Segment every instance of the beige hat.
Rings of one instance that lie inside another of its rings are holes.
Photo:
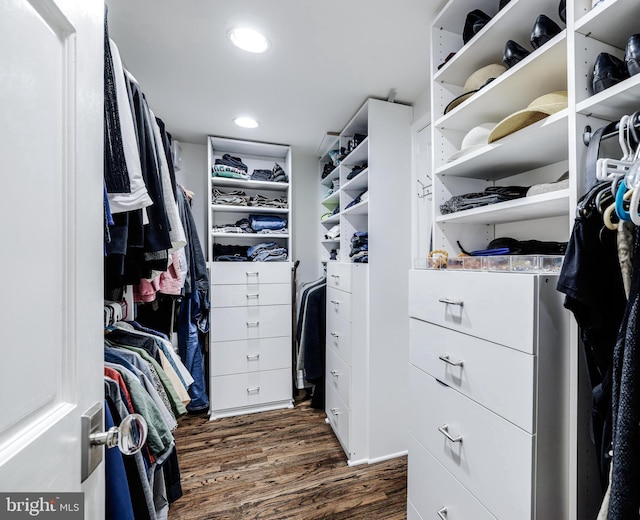
[[[447,162],[451,162],[456,160],[465,155],[470,153],[475,150],[482,148],[488,145],[488,138],[491,132],[496,125],[496,123],[484,123],[471,129],[465,136],[462,141],[461,148],[450,156]]]
[[[467,79],[463,87],[463,94],[457,97],[447,105],[443,113],[446,114],[478,91],[507,70],[503,64],[491,64],[474,71]]]
[[[526,109],[518,111],[508,116],[498,123],[489,136],[488,141],[490,143],[494,142],[543,119],[568,107],[568,95],[567,91],[556,91],[539,97],[533,100]]]

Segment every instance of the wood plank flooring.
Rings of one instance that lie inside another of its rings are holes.
[[[182,418],[175,434],[182,479],[183,497],[170,506],[169,520],[243,520],[247,519],[274,520],[292,519],[307,520],[323,519],[346,520],[406,520],[406,456],[370,465],[348,466],[343,452],[329,425],[324,422],[325,412],[309,408],[309,401],[297,402],[295,409],[266,412],[211,421],[205,416]]]

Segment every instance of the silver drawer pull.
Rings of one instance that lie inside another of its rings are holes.
[[[440,354],[439,359],[448,364],[452,366],[459,367],[463,367],[463,360],[454,361],[449,358],[451,357],[447,354],[448,355],[441,355]]]
[[[340,278],[340,275],[334,274],[329,275],[334,278]]]
[[[463,307],[465,303],[461,300],[454,300],[447,298],[440,298],[438,301],[445,304],[453,305]]]
[[[336,305],[339,305],[340,303],[340,301],[336,300],[330,300],[331,302],[332,303]]]
[[[332,376],[337,377],[335,378],[339,377],[340,373],[336,370],[331,370],[330,372]]]
[[[253,387],[245,389],[247,390],[247,394],[254,394],[259,393],[260,389],[259,385],[258,387]]]
[[[333,337],[337,338],[339,337],[339,333],[335,332],[331,332],[330,335]]]
[[[247,321],[246,324],[247,327],[255,327],[259,326],[259,321],[251,322]]]
[[[250,361],[259,360],[260,354],[254,354],[252,355],[247,355],[246,357],[248,361]]]
[[[259,274],[259,272],[246,272],[246,276],[258,276]]]
[[[246,298],[248,299],[253,298],[259,298],[259,293],[255,294],[246,294]]]
[[[462,442],[463,439],[461,435],[455,438],[450,435],[448,431],[448,425],[446,424],[438,428],[438,432],[439,431],[450,441],[455,443]]]
[[[448,508],[444,507],[443,508],[437,511],[437,515],[443,520],[447,520],[447,509]]]
[[[336,415],[336,416],[340,414],[340,412],[336,409],[338,408],[331,408],[330,410],[332,414]]]

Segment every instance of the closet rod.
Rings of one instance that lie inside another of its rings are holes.
[[[640,111],[636,111],[631,116],[631,133],[636,145],[640,144]],[[603,135],[601,136],[600,140],[606,140],[618,136],[619,130],[619,125],[620,121],[619,120],[610,123],[604,127]],[[583,141],[586,147],[588,146],[594,133],[590,125],[586,125],[583,132]]]

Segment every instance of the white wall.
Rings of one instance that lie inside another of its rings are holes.
[[[413,121],[414,123],[430,112],[430,89],[425,89],[419,96],[413,104]]]
[[[207,151],[205,145],[185,143],[179,142],[182,149],[182,155],[181,170],[176,171],[176,181],[186,189],[190,190],[195,193],[191,206],[191,210],[195,221],[198,234],[205,256],[207,251],[206,216],[207,194]]]

